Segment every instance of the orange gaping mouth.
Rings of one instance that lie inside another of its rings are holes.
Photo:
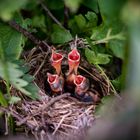
[[[74,48],[68,55],[68,57],[69,61],[78,62],[80,61],[80,55],[78,51],[76,51],[78,50]]]
[[[48,82],[51,84],[55,83],[58,76],[54,74],[55,75],[53,75],[49,73],[47,73],[48,77]]]
[[[51,58],[52,62],[61,62],[63,58],[63,55],[59,53],[57,53],[53,51],[52,54]]]
[[[86,78],[80,75],[77,75],[74,80],[75,85],[79,86],[79,85],[83,84],[83,82],[85,79]]]

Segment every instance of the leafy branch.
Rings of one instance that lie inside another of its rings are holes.
[[[93,41],[92,42],[93,46],[94,45],[100,44],[107,43],[111,40],[123,40],[127,39],[125,38],[123,33],[122,32],[114,35],[111,35],[112,29],[109,29],[107,33],[105,38],[99,40]]]
[[[33,83],[33,77],[28,74],[27,73],[29,69],[25,66],[25,62],[21,62],[19,59],[22,49],[23,37],[22,35],[6,25],[1,23],[0,26],[0,77],[5,84],[6,86],[6,93],[4,94],[8,94],[8,99],[5,98],[1,90],[0,97],[1,95],[0,104],[4,106],[5,106],[5,102],[14,103],[20,100],[20,98],[18,97],[12,96],[10,93],[10,85],[11,85],[26,95],[33,99],[39,98],[38,97],[38,89]],[[29,34],[26,31],[22,30],[23,29],[19,27],[20,30],[24,31],[25,34]],[[35,39],[31,37],[33,36],[29,36],[32,38],[30,39]]]
[[[26,37],[32,41],[35,45],[48,48],[48,52],[50,50],[50,46],[46,43],[48,42],[42,41],[41,40],[37,38],[24,28],[22,27],[14,21],[10,21],[9,24],[10,26],[16,30],[21,33]]]

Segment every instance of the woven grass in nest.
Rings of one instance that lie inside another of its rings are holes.
[[[35,76],[35,81],[34,81],[40,90],[39,94],[41,99],[34,101],[24,96],[13,88],[12,93],[21,97],[22,101],[15,106],[10,107],[10,111],[16,119],[16,126],[24,126],[24,129],[32,132],[36,138],[41,139],[41,138],[46,139],[44,138],[51,139],[66,139],[66,137],[70,139],[76,139],[80,137],[85,135],[87,128],[89,128],[93,125],[95,118],[94,113],[96,104],[92,103],[87,103],[81,102],[76,99],[71,97],[69,93],[65,93],[59,96],[55,97],[51,97],[47,94],[45,84],[46,86],[47,72],[54,71],[50,64],[50,54],[42,50],[38,50],[34,49],[29,54],[24,56],[24,58],[31,69],[30,73]],[[114,92],[112,86],[108,80],[105,76],[100,74],[100,73],[97,69],[82,58],[81,63],[79,67],[79,72],[88,78],[89,78],[91,86],[90,85],[91,91],[95,94],[99,94],[101,98],[104,96],[108,95],[112,92]],[[67,66],[65,59],[62,64],[63,72],[66,72]]]

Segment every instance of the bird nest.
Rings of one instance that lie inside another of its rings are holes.
[[[40,100],[32,100],[25,96],[20,92],[13,88],[12,90],[12,94],[20,96],[22,100],[18,104],[10,106],[9,111],[15,119],[17,129],[22,128],[27,132],[32,132],[36,139],[56,139],[54,140],[61,139],[77,139],[86,136],[86,132],[94,123],[96,116],[94,116],[95,109],[98,104],[93,102],[82,102],[75,98],[71,97],[70,93],[65,93],[59,96],[51,97],[47,94],[46,90],[46,86],[47,72],[54,71],[50,63],[50,54],[46,51],[40,48],[36,48],[25,54],[23,56],[26,62],[30,67],[30,72],[35,78],[34,82],[39,88],[39,92]],[[90,80],[90,85],[91,91],[96,95],[100,95],[100,98],[114,92],[114,90],[111,84],[108,80],[106,76],[102,75],[100,71],[94,66],[89,64],[84,58],[81,58],[81,62],[79,68],[79,72],[81,73]],[[68,66],[65,60],[62,64],[62,69],[66,70]],[[62,53],[67,54],[67,52],[65,51]]]

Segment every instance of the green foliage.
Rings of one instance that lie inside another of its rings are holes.
[[[109,42],[109,47],[113,54],[115,56],[121,59],[124,59],[125,51],[125,41],[121,40],[122,41],[118,40],[113,40]]]
[[[63,0],[56,0],[58,1],[54,0],[49,1],[51,0],[45,0],[47,4],[48,7],[52,10],[58,10],[63,8],[64,7],[64,3]]]
[[[69,31],[64,29],[63,29],[57,25],[54,25],[53,27],[53,31],[54,31],[51,36],[51,39],[53,43],[58,43],[62,44],[71,40],[72,40],[72,37]]]
[[[7,100],[5,98],[2,92],[0,90],[0,105],[6,107],[8,106]]]
[[[80,14],[80,15],[75,16],[74,18],[77,25],[80,30],[84,28],[85,28],[86,24],[86,21],[84,17]]]
[[[100,54],[102,53],[95,54],[95,52],[90,50],[91,49],[86,48],[85,51],[85,56],[86,56],[88,61],[92,64],[96,64],[94,65],[99,64],[106,64],[110,62],[110,58],[108,57],[112,57],[110,55],[106,54]]]
[[[11,84],[17,89],[21,91],[21,92],[34,99],[39,97],[38,96],[37,94],[38,90],[37,87],[30,83],[31,81],[32,83],[32,79],[30,75],[29,77],[29,75],[24,73],[25,69],[25,66],[24,69],[23,67],[24,71],[22,71],[22,66],[18,65],[14,63],[8,62],[0,61],[0,77],[1,77],[5,80],[9,82]]]
[[[30,75],[26,74],[28,70],[29,69],[25,67],[25,63],[26,62],[22,63],[18,60],[22,51],[23,47],[24,41],[23,35],[13,29],[7,25],[3,23],[0,23],[0,77],[8,83],[6,83],[7,89],[7,93],[4,94],[7,94],[8,92],[8,98],[6,99],[2,94],[2,92],[0,93],[1,95],[0,103],[4,106],[6,106],[7,99],[9,102],[10,103],[17,103],[15,102],[19,101],[19,97],[15,97],[10,95],[10,84],[23,93],[33,99],[39,98],[37,96],[38,90],[36,86],[32,84],[33,79]],[[18,23],[22,24],[22,18],[18,15],[17,14],[14,18]],[[26,26],[25,22],[24,25]]]
[[[0,16],[3,20],[7,20],[11,19],[14,13],[22,8],[27,2],[27,0],[21,0],[23,1],[19,0],[1,0],[0,3]]]
[[[71,30],[72,34],[76,35],[77,34],[82,36],[89,35],[87,36],[91,35],[93,28],[94,27],[98,26],[97,25],[98,20],[97,15],[93,12],[87,12],[87,14],[83,15],[82,14],[76,15],[70,20],[69,21],[69,27]]]
[[[120,91],[122,87],[121,86],[121,78],[123,77],[120,76],[116,78],[117,79],[112,80],[112,82],[116,90],[117,89],[119,91]]]
[[[88,22],[87,24],[90,24],[86,26],[92,27],[96,26],[98,21],[97,15],[93,12],[90,11],[89,10],[85,16],[87,18]]]
[[[98,5],[98,0],[83,0],[82,3],[83,5],[97,13],[99,12]]]
[[[8,26],[1,23],[0,24],[0,35],[1,47],[2,47],[4,52],[3,52],[6,57],[6,59],[12,60],[10,59],[15,59],[19,58],[20,54],[22,50],[22,48],[23,36],[19,33],[13,29]]]
[[[120,20],[119,19],[119,15],[120,16],[121,9],[126,1],[127,0],[107,0],[109,1],[103,0],[98,0],[99,7],[103,21],[106,23],[109,23],[113,21],[117,21],[116,19]]]
[[[64,1],[67,7],[68,6],[72,12],[76,12],[77,11],[79,7],[81,2],[83,1],[81,0],[64,0]]]

